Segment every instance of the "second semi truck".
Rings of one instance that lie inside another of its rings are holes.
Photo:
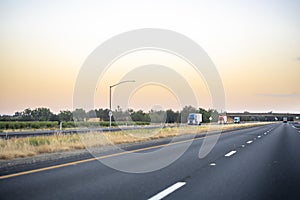
[[[240,123],[240,117],[234,117],[234,123]]]
[[[225,115],[221,115],[220,117],[219,115],[218,122],[220,124],[226,124],[227,122],[227,116]]]
[[[201,125],[202,119],[202,114],[198,113],[190,113],[188,117],[188,125]]]

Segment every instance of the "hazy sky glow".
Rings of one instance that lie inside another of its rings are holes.
[[[113,0],[101,1],[31,1],[1,0],[0,5],[0,64],[1,68],[0,87],[1,92],[0,105],[0,114],[9,114],[29,108],[48,107],[55,112],[67,109],[72,109],[72,101],[74,85],[79,69],[89,54],[100,44],[113,36],[123,32],[141,28],[160,28],[172,30],[183,34],[195,41],[204,49],[213,61],[218,69],[224,85],[226,97],[226,110],[231,111],[249,111],[300,112],[300,36],[300,1],[295,0],[237,1],[230,0],[226,1],[221,0],[203,1],[190,0],[180,1],[138,1],[117,1]],[[167,95],[157,96],[157,88],[146,87],[135,94],[130,101],[130,105],[135,108],[149,108],[148,104],[158,104],[152,100],[162,101],[163,107],[168,104],[169,98],[171,107],[176,107],[176,101]],[[206,108],[211,107],[208,93],[205,88],[202,80],[194,77],[192,72],[185,71],[182,63],[166,56],[159,61],[164,63],[166,60],[179,70],[189,81],[191,86],[198,91],[197,96],[200,105]],[[129,61],[125,58],[114,65],[116,68],[107,73],[103,85],[100,80],[95,99],[95,107],[108,107],[108,85],[113,84],[118,80],[118,75],[114,75],[113,70],[118,71],[118,66]],[[138,56],[132,56],[129,67],[139,63]],[[153,96],[151,102],[148,95]]]

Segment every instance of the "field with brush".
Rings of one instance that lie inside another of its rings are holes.
[[[16,158],[33,156],[39,154],[56,152],[69,151],[79,149],[83,149],[87,147],[99,147],[113,144],[134,143],[177,136],[181,135],[202,134],[210,133],[212,131],[223,130],[233,130],[231,129],[250,127],[264,125],[271,122],[258,122],[256,123],[235,124],[219,125],[186,126],[174,127],[169,127],[161,129],[143,129],[129,130],[110,132],[92,132],[81,134],[58,134],[46,136],[37,136],[22,138],[0,139],[0,159],[7,160]]]
[[[33,130],[50,130],[59,129],[60,127],[59,123],[55,121],[0,121],[0,132],[22,131]],[[107,121],[95,122],[76,122],[70,121],[72,122],[62,122],[62,127],[63,129],[67,129],[79,127],[109,127],[109,122]],[[129,122],[123,121],[125,122],[112,122],[112,126],[133,125],[148,125],[151,123],[147,122],[142,122],[138,121],[132,122],[134,121],[127,121]]]

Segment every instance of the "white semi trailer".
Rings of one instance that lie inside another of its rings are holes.
[[[220,117],[219,115],[218,122],[220,124],[226,124],[227,122],[227,116],[225,115],[221,115]]]
[[[187,119],[188,125],[201,125],[202,119],[202,114],[198,113],[190,113],[188,116],[188,121]]]

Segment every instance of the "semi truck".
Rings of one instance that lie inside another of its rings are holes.
[[[227,122],[227,116],[226,115],[223,115],[219,116],[218,120],[218,124],[226,124]]]
[[[283,123],[287,123],[287,119],[288,121],[287,117],[283,117]]]
[[[234,123],[240,123],[240,117],[234,117]]]
[[[188,116],[188,121],[187,119],[188,125],[201,125],[202,121],[202,114],[198,113],[190,113]]]

